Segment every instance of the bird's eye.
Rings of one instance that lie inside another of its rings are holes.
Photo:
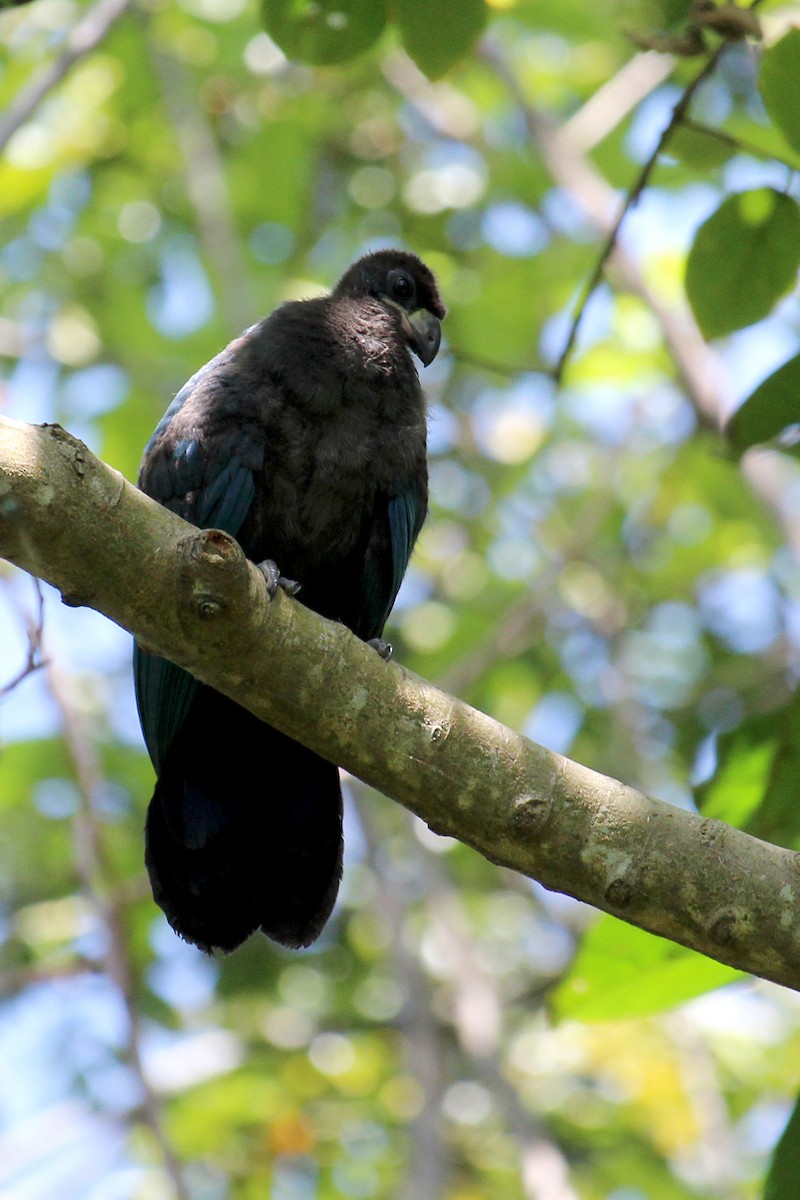
[[[405,272],[400,270],[396,270],[389,273],[388,281],[390,294],[394,299],[403,304],[407,303],[413,296],[415,291],[413,279]]]

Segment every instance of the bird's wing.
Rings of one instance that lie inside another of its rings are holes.
[[[170,428],[200,386],[207,394],[206,403],[214,405],[215,369],[225,366],[224,354],[219,356],[194,376],[176,396],[146,449],[139,484],[149,495],[200,528],[217,528],[237,537],[255,496],[254,472],[263,460],[263,444],[244,426],[205,430],[203,437],[184,430],[170,438]],[[200,685],[191,675],[162,657],[145,652],[134,643],[134,679],[137,703],[145,742],[157,771],[185,718]],[[218,387],[225,388],[221,377]]]
[[[136,701],[146,746],[156,771],[160,772],[164,756],[177,734],[188,712],[199,685],[193,677],[166,659],[147,653],[134,641],[133,660]]]
[[[406,490],[400,495],[389,499],[388,511],[392,562],[392,588],[386,614],[387,618],[393,605],[405,575],[414,545],[425,515],[420,503],[421,498],[417,489],[412,487]]]
[[[198,371],[179,391],[156,428],[145,450],[138,486],[158,502],[201,528],[220,528],[234,536],[238,534],[255,495],[253,472],[263,463],[264,444],[245,417],[250,379],[238,377],[234,354],[229,346]]]
[[[427,506],[427,493],[418,481],[414,481],[376,506],[376,517],[365,557],[359,617],[355,633],[367,640],[381,635],[398,593],[418,534],[426,516]]]

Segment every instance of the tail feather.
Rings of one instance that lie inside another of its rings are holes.
[[[199,690],[190,712],[165,758],[146,819],[146,860],[155,899],[178,934],[203,949],[231,951],[257,929],[287,947],[307,946],[316,939],[332,910],[340,882],[342,865],[342,800],[337,767],[262,722],[220,694],[206,687]]]

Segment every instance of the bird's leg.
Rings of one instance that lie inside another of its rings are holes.
[[[391,644],[380,638],[374,638],[367,641],[367,645],[373,648],[383,660],[388,662],[391,658],[393,654],[393,648]]]
[[[279,588],[286,592],[290,596],[296,596],[301,588],[300,583],[282,576],[277,565],[274,561],[268,559],[256,564],[257,568],[265,578],[269,597],[273,600]]]

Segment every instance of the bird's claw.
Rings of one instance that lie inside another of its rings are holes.
[[[388,662],[391,658],[393,653],[393,648],[390,643],[380,638],[369,639],[367,644],[374,649],[383,660]]]
[[[268,559],[256,565],[265,579],[270,600],[274,598],[279,588],[283,590],[288,596],[296,596],[301,587],[300,582],[283,577],[274,561]]]

